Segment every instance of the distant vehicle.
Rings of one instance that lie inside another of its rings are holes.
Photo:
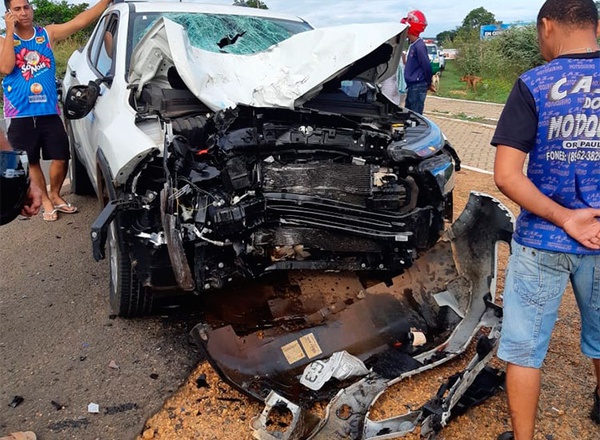
[[[437,44],[431,43],[426,43],[426,45],[433,73],[434,75],[438,72],[442,72],[445,68],[445,58]]]
[[[442,53],[445,59],[455,59],[458,53],[458,50],[456,49],[442,49]]]

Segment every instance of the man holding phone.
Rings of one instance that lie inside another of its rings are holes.
[[[89,25],[100,16],[112,0],[101,0],[93,7],[81,13],[66,23],[49,25],[45,27],[33,26],[34,12],[28,0],[5,0],[6,13],[4,17],[6,24],[6,34],[0,37],[0,73],[7,75],[2,82],[4,95],[4,117],[11,120],[7,133],[10,142],[14,148],[26,151],[29,159],[31,180],[42,190],[43,219],[47,221],[56,221],[59,213],[74,214],[78,208],[63,200],[60,191],[66,176],[70,157],[68,138],[59,115],[58,99],[55,80],[56,74],[56,65],[52,48],[53,44],[70,36]],[[44,174],[40,166],[40,149],[45,160],[51,160],[49,181],[50,187],[48,192]]]

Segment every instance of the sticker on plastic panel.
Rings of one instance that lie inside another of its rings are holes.
[[[281,349],[286,359],[290,365],[304,358],[305,354],[298,340],[294,340],[294,341],[285,345],[281,347]]]
[[[322,354],[322,350],[315,337],[313,333],[305,335],[300,338],[300,342],[306,353],[309,358],[312,358]]]

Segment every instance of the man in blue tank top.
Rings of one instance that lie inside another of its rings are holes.
[[[7,134],[13,147],[27,152],[30,164],[30,179],[42,190],[43,210],[43,219],[49,221],[57,220],[58,212],[73,213],[78,209],[61,198],[60,191],[66,176],[70,157],[68,138],[60,118],[55,80],[56,66],[52,48],[54,43],[68,37],[89,25],[101,15],[111,0],[101,0],[93,7],[81,13],[71,20],[63,24],[52,24],[44,28],[33,25],[33,11],[28,0],[5,0],[6,13],[4,18],[6,25],[6,34],[0,37],[0,73],[7,75],[3,80],[4,104],[4,115],[10,122]],[[46,180],[40,165],[40,148],[44,159],[51,160],[49,181],[51,190],[46,191]]]
[[[521,207],[513,239],[504,292],[504,320],[498,356],[507,362],[507,389],[513,432],[503,433],[498,439],[532,440],[541,382],[540,368],[547,353],[551,333],[557,318],[558,310],[567,282],[571,282],[581,315],[581,349],[584,355],[592,359],[597,383],[594,391],[591,418],[596,423],[600,423],[600,108],[600,49],[596,39],[599,28],[597,8],[593,0],[546,0],[539,13],[537,23],[540,50],[547,64],[528,71],[519,78],[508,99],[492,141],[497,148],[494,175],[498,188]],[[527,155],[529,159],[526,175],[523,170]]]

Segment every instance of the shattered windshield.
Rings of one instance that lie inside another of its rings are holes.
[[[192,13],[155,12],[135,15],[131,29],[129,54],[156,20],[163,16],[181,25],[187,30],[189,39],[192,45],[201,49],[213,52],[245,55],[263,51],[271,46],[287,39],[292,35],[312,29],[307,23],[272,18],[235,15]]]

